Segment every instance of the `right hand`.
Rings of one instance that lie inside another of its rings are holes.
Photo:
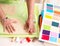
[[[27,19],[26,23],[24,27],[25,31],[27,28],[27,31],[29,34],[33,34],[35,31],[34,23],[33,19]]]

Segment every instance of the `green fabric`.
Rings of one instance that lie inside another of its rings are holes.
[[[13,16],[8,14],[6,11],[6,16],[10,18],[16,18],[20,20],[24,24],[27,19],[27,17],[28,15],[27,15],[27,6],[26,6],[26,2],[23,1],[18,1],[11,4],[6,4],[6,5],[11,5],[11,6],[14,6],[15,4],[17,10],[16,10],[16,13]],[[34,10],[34,21],[37,22],[35,23],[35,29],[36,29],[36,32],[33,35],[31,35],[31,37],[39,36],[37,34],[38,34],[38,15],[39,15],[38,7],[35,5],[35,10]],[[1,34],[0,36],[3,36],[3,37],[10,37],[3,32],[3,29],[0,23],[0,34]],[[17,35],[10,35],[11,38],[12,36],[17,36]],[[23,35],[27,36],[26,34],[23,34]],[[18,35],[19,36],[22,37],[22,35]],[[5,8],[4,9],[5,9]],[[5,34],[5,35],[4,34]],[[29,36],[29,35],[28,35]]]
[[[9,4],[13,2],[14,1],[18,1],[16,0],[0,0],[0,3],[7,4]]]

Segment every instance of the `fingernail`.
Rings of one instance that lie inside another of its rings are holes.
[[[29,31],[30,34],[33,34],[31,33],[33,32]]]

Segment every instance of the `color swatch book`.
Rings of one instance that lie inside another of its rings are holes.
[[[39,40],[40,40],[51,43],[56,44],[60,44],[60,6],[55,5],[53,4],[49,4],[45,3],[44,8],[44,15],[42,24],[40,33]]]
[[[1,4],[0,7],[4,13],[5,16],[9,18],[8,19],[12,22],[12,24],[15,29],[15,33],[13,30],[13,33],[8,33],[8,29],[7,31],[6,28],[5,29],[1,23],[0,24],[0,37],[38,37],[38,28],[35,27],[38,27],[38,22],[37,24],[39,12],[37,5],[35,5],[34,10],[34,21],[33,19],[34,23],[34,27],[35,29],[34,33],[30,34],[29,35],[28,30],[25,30],[24,27],[26,23],[28,16],[27,4],[26,4],[25,0],[10,0],[6,1],[8,0],[2,0],[4,1],[1,0],[0,3]],[[2,2],[1,3],[1,1],[2,1]]]

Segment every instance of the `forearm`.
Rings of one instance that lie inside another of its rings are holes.
[[[4,19],[5,18],[6,18],[5,14],[2,8],[0,6],[0,20]]]
[[[27,4],[28,12],[28,19],[31,17],[32,20],[34,16],[34,4],[35,0],[26,0]]]

